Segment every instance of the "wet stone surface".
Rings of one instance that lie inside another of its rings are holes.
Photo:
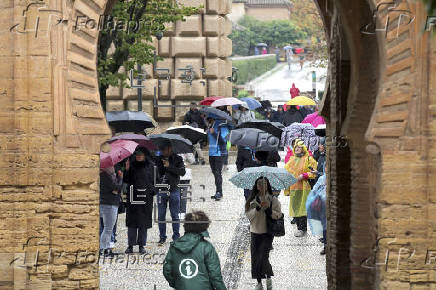
[[[228,180],[236,171],[235,165],[229,165],[227,170],[223,171],[223,184],[224,198],[218,202],[211,200],[210,196],[214,194],[215,189],[213,176],[208,165],[203,166],[192,166],[192,201],[188,203],[187,211],[194,209],[200,209],[206,212],[212,221],[209,229],[210,239],[217,251],[220,259],[224,281],[228,289],[254,289],[256,281],[251,278],[250,240],[248,222],[243,213],[244,199],[242,190],[233,186]],[[102,289],[170,289],[162,273],[162,264],[169,246],[169,239],[163,247],[158,246],[159,235],[157,224],[153,225],[148,234],[146,250],[148,254],[144,255],[138,255],[138,247],[134,248],[135,253],[128,256],[124,254],[127,244],[127,230],[125,226],[125,214],[121,214],[118,221],[117,240],[114,251],[121,254],[112,259],[100,260],[100,284]],[[290,219],[286,218],[286,236],[274,239],[273,250],[270,257],[275,275],[273,279],[274,289],[327,289],[325,266],[325,257],[318,254],[322,249],[322,244],[318,241],[319,237],[314,237],[309,234],[302,238],[294,238],[296,227],[290,223]],[[280,199],[283,213],[287,216],[289,207],[289,198],[282,195]],[[167,236],[171,237],[172,231],[171,225],[167,224]],[[167,220],[171,219],[168,212]],[[180,233],[183,234],[183,226]]]

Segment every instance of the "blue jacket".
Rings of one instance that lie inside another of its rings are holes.
[[[208,131],[209,152],[209,156],[225,156],[228,154],[226,146],[227,144],[227,136],[229,135],[230,131],[229,125],[219,120],[215,121],[213,126],[214,132],[213,134]]]

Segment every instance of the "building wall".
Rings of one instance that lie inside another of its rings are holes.
[[[232,97],[232,83],[226,79],[232,75],[232,64],[228,58],[232,53],[232,42],[227,36],[231,33],[232,24],[226,15],[231,12],[231,0],[207,1],[184,0],[178,2],[190,6],[204,6],[200,14],[186,17],[186,21],[180,21],[169,26],[163,37],[160,41],[154,40],[154,44],[158,49],[158,54],[165,59],[157,62],[157,68],[165,68],[170,70],[170,80],[161,80],[161,97],[156,97],[159,105],[188,105],[193,101],[199,101],[209,96],[219,96]],[[152,116],[165,127],[178,120],[184,115],[188,108],[178,108],[173,111],[168,108],[153,108],[154,88],[157,88],[160,73],[153,72],[153,65],[147,65],[142,68],[147,74],[147,80],[142,83],[146,86],[143,90],[143,110]],[[132,110],[137,110],[137,89],[121,88],[109,88],[107,92],[107,111]],[[187,65],[191,65],[194,69],[196,77],[191,85],[182,82],[182,71]],[[204,73],[199,69],[205,68]]]
[[[245,4],[243,3],[232,3],[232,10],[228,17],[233,23],[237,23],[245,14]]]
[[[280,7],[274,8],[276,7],[267,8],[247,7],[246,10],[246,15],[253,17],[261,21],[283,20],[290,20],[290,12],[287,7],[279,8]]]

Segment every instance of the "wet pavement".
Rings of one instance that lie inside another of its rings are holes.
[[[320,91],[324,90],[326,78],[327,70],[326,68],[319,68],[308,62],[306,62],[302,71],[299,63],[293,63],[290,70],[287,64],[279,64],[281,65],[279,69],[270,75],[262,79],[253,80],[252,84],[248,84],[255,92],[255,96],[261,98],[262,100],[279,101],[286,101],[290,99],[290,95],[289,91],[293,82],[294,82],[301,92],[312,91],[312,71],[316,71],[317,79],[317,90]]]
[[[254,289],[256,281],[251,279],[250,252],[250,240],[248,226],[248,221],[243,214],[244,199],[242,190],[235,187],[228,180],[236,171],[235,165],[229,165],[223,176],[223,184],[224,198],[218,202],[211,200],[210,196],[214,194],[214,180],[208,165],[202,166],[192,166],[192,202],[188,202],[188,212],[193,209],[200,209],[206,212],[212,221],[209,229],[211,240],[217,251],[220,259],[224,280],[228,289]],[[274,239],[273,250],[270,257],[275,275],[273,279],[274,289],[327,289],[325,265],[325,257],[318,254],[322,249],[322,244],[318,241],[318,237],[308,235],[302,238],[294,238],[295,226],[290,224],[290,220],[286,218],[286,236]],[[112,260],[100,258],[100,283],[102,289],[171,289],[162,274],[162,263],[169,246],[169,241],[162,248],[157,245],[159,238],[157,223],[148,232],[148,240],[146,248],[148,254],[144,255],[134,254],[129,256],[122,254]],[[119,216],[117,243],[114,252],[123,253],[127,246],[127,230],[125,226],[125,213]],[[281,195],[282,210],[287,217],[289,206],[289,198]],[[172,232],[171,225],[167,225],[167,235],[171,236]],[[183,226],[180,233],[183,234]]]

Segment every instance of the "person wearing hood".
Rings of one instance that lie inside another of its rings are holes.
[[[318,149],[314,152],[313,156],[314,158],[317,162],[317,175],[315,181],[315,183],[322,174],[324,167],[326,159],[325,141],[325,137],[320,137],[320,142],[318,146]]]
[[[163,265],[163,275],[168,282],[170,287],[179,290],[225,290],[226,287],[223,281],[219,257],[213,245],[205,239],[209,237],[207,230],[210,223],[208,216],[202,211],[195,211],[186,215],[184,227],[185,229],[185,234],[177,240],[171,243]]]
[[[290,196],[290,206],[289,215],[295,218],[298,230],[295,234],[295,237],[303,237],[307,231],[307,213],[305,204],[306,204],[307,197],[311,189],[311,187],[308,180],[316,178],[315,169],[317,166],[317,162],[309,154],[307,148],[302,140],[296,140],[294,144],[294,154],[285,165],[285,169],[290,173],[297,178],[297,182],[284,191],[285,196]]]
[[[190,110],[185,114],[183,122],[183,125],[189,125],[195,128],[197,128],[206,129],[206,125],[203,117],[202,116],[201,112],[198,110],[196,102],[192,102],[190,106]]]
[[[239,109],[234,111],[233,117],[237,122],[238,125],[242,124],[242,123],[250,121],[255,120],[255,117],[254,112],[250,111],[248,106],[244,101],[239,107]]]
[[[291,105],[283,115],[281,122],[285,127],[287,127],[294,123],[301,123],[304,119],[304,117],[301,111],[299,110],[298,110],[296,106]]]
[[[300,91],[295,85],[295,83],[292,83],[292,87],[290,89],[291,98],[295,98],[295,97],[300,95]]]
[[[144,254],[147,237],[147,230],[152,227],[153,196],[156,194],[156,190],[154,186],[154,164],[151,159],[151,155],[147,149],[143,148],[139,148],[135,153],[134,160],[131,165],[129,161],[126,162],[126,172],[124,175],[124,182],[128,184],[128,196],[126,204],[126,225],[128,229],[128,247],[125,252],[127,254],[133,253],[133,247],[138,244],[139,248],[139,253]]]

